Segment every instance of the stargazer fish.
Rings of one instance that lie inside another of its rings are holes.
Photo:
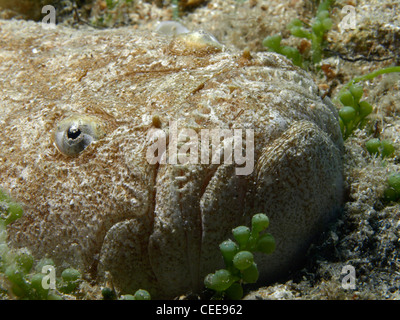
[[[232,229],[240,225],[250,225],[250,218],[257,213],[264,213],[271,219],[268,231],[276,240],[274,254],[255,254],[260,283],[265,284],[300,265],[311,242],[336,216],[342,202],[342,140],[336,108],[328,98],[321,99],[318,89],[307,72],[295,66],[283,56],[274,53],[239,51],[226,47],[209,34],[200,31],[183,33],[172,36],[140,32],[128,27],[107,30],[77,29],[61,26],[48,30],[35,22],[0,20],[0,187],[23,206],[25,215],[8,226],[9,242],[14,248],[27,247],[37,259],[48,256],[59,266],[78,268],[100,284],[107,276],[119,292],[132,293],[139,288],[148,290],[154,298],[172,298],[180,294],[202,291],[205,276],[225,266],[218,245],[232,236]]]

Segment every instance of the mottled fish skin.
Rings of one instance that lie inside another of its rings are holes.
[[[169,298],[202,288],[204,275],[224,266],[218,247],[220,242],[230,237],[232,228],[250,221],[252,214],[263,212],[271,218],[269,232],[275,236],[277,248],[274,254],[255,256],[262,280],[269,281],[287,273],[288,269],[299,264],[312,240],[336,215],[342,200],[342,141],[335,108],[328,99],[322,100],[310,76],[280,55],[266,52],[246,54],[205,41],[184,36],[174,38],[122,28],[110,30],[75,29],[59,26],[53,30],[44,30],[38,22],[0,21],[0,187],[24,205],[25,215],[10,226],[9,238],[13,246],[30,248],[35,257],[51,256],[58,265],[79,267],[100,282],[108,270],[115,286],[122,292],[132,292],[139,288],[148,289],[154,298]],[[158,127],[167,131],[171,120],[177,121],[178,128],[205,129],[254,129],[254,172],[249,175],[236,175],[236,164],[206,165],[149,164],[146,157],[148,131]],[[105,134],[76,156],[65,156],[55,145],[54,137],[59,123],[70,116],[94,118]]]

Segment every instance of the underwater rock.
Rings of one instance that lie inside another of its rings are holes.
[[[128,27],[110,30],[74,29],[58,26],[54,29],[46,29],[36,22],[0,21],[0,142],[0,186],[24,206],[25,216],[10,225],[9,238],[13,246],[30,248],[35,257],[49,256],[59,265],[78,267],[100,282],[108,271],[116,288],[130,294],[139,288],[148,290],[154,298],[169,298],[191,291],[202,290],[204,276],[224,265],[217,245],[231,235],[232,228],[249,222],[253,214],[263,212],[270,218],[269,232],[276,238],[276,252],[267,256],[256,256],[261,281],[272,281],[298,266],[311,242],[337,214],[342,202],[342,141],[336,109],[328,98],[322,99],[309,74],[278,54],[229,51],[212,38],[184,34],[174,38],[151,33],[140,33]],[[214,133],[224,133],[224,140],[199,139]],[[55,139],[67,139],[58,148]],[[160,146],[149,161],[153,146]],[[234,146],[229,155],[225,142]]]

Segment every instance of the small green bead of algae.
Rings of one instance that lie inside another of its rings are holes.
[[[278,52],[280,51],[280,45],[282,38],[280,35],[272,35],[274,36],[269,36],[264,39],[263,42],[263,46],[266,47],[270,48]]]
[[[24,274],[14,263],[6,268],[5,275],[12,283],[16,285],[22,289],[25,289],[27,285],[27,284],[24,278]]]
[[[303,25],[303,23],[300,19],[296,18],[292,20],[291,20],[288,25],[287,27],[290,29],[293,27],[302,27]]]
[[[0,202],[3,201],[9,201],[9,198],[5,192],[0,189]]]
[[[254,261],[254,257],[252,253],[248,251],[241,251],[237,253],[233,259],[233,263],[236,268],[240,270],[244,270],[251,266]]]
[[[344,106],[347,106],[354,107],[355,103],[354,102],[354,98],[351,92],[347,90],[341,94],[339,98],[339,99]]]
[[[223,242],[222,242],[219,247],[223,257],[226,263],[232,262],[233,258],[239,250],[239,249],[236,243],[231,240],[227,240]]]
[[[332,20],[330,18],[326,18],[322,20],[322,24],[324,31],[327,31],[331,29],[333,24]]]
[[[373,155],[379,153],[379,149],[381,145],[381,143],[379,139],[377,138],[373,138],[375,139],[371,139],[366,142],[365,145],[368,152]]]
[[[35,289],[38,294],[43,298],[47,297],[47,295],[49,291],[49,289],[44,289],[42,283],[43,279],[45,276],[45,275],[41,273],[36,273],[38,274],[33,275],[30,281],[31,283],[31,287]]]
[[[356,114],[356,110],[352,107],[348,106],[345,106],[339,110],[339,115],[345,124],[351,121],[355,118]]]
[[[291,34],[294,36],[301,38],[307,38],[307,40],[310,36],[309,32],[305,30],[301,27],[297,26],[293,26],[290,30]]]
[[[260,232],[268,228],[269,226],[269,218],[264,214],[260,213],[255,215],[252,217],[252,230],[255,232]]]
[[[392,187],[400,196],[400,173],[396,173],[389,176],[388,181],[389,186]]]
[[[395,149],[391,142],[387,140],[383,140],[381,143],[381,152],[382,158],[385,158],[390,156],[394,153]]]
[[[240,226],[232,230],[233,236],[240,246],[245,246],[247,243],[249,239],[251,232],[249,228],[245,226]]]
[[[242,271],[242,278],[244,282],[249,283],[254,283],[258,280],[259,276],[259,272],[256,264],[254,262],[251,266],[246,269]]]
[[[105,288],[102,288],[101,292],[104,300],[115,300],[116,298],[116,294],[114,290],[108,287],[103,287]]]
[[[350,93],[352,94],[355,101],[358,102],[359,102],[363,94],[363,87],[359,85],[351,85],[349,88]]]
[[[267,254],[269,254],[275,251],[276,244],[275,241],[274,237],[271,234],[267,233],[262,235],[261,235],[257,242],[257,251]]]
[[[384,190],[384,199],[387,201],[395,201],[397,200],[399,196],[395,189],[391,187],[390,187]]]
[[[311,27],[312,27],[313,32],[316,36],[321,37],[323,34],[324,28],[321,20],[317,19],[318,20],[315,20]]]
[[[18,218],[22,217],[23,213],[23,210],[21,206],[17,203],[13,202],[9,202],[8,205],[8,215],[6,219],[5,218],[5,223],[8,224],[18,219]]]
[[[75,281],[81,278],[81,273],[77,270],[73,268],[67,268],[62,272],[61,277],[62,277],[64,281]]]
[[[361,101],[359,104],[359,114],[361,118],[363,118],[367,116],[372,112],[373,108],[371,104],[370,104],[366,101]]]
[[[204,282],[206,287],[213,290],[220,292],[224,291],[230,287],[234,281],[234,279],[232,275],[228,270],[224,269],[219,269],[221,270],[217,270],[214,274],[208,274],[205,278]]]
[[[26,249],[20,249],[17,253],[15,257],[15,262],[16,262],[19,269],[24,272],[27,273],[31,270],[34,262],[34,258],[30,252]]]
[[[134,299],[137,300],[150,300],[151,298],[150,294],[146,290],[140,289],[136,291],[134,295]]]
[[[329,11],[327,10],[322,10],[317,13],[317,18],[321,20],[325,20],[323,19],[329,18]]]

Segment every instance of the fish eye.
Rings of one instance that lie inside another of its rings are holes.
[[[59,151],[65,155],[70,156],[75,156],[79,154],[89,146],[92,142],[100,139],[105,136],[103,125],[97,118],[90,116],[75,115],[65,119],[58,123],[54,136],[55,143]]]

